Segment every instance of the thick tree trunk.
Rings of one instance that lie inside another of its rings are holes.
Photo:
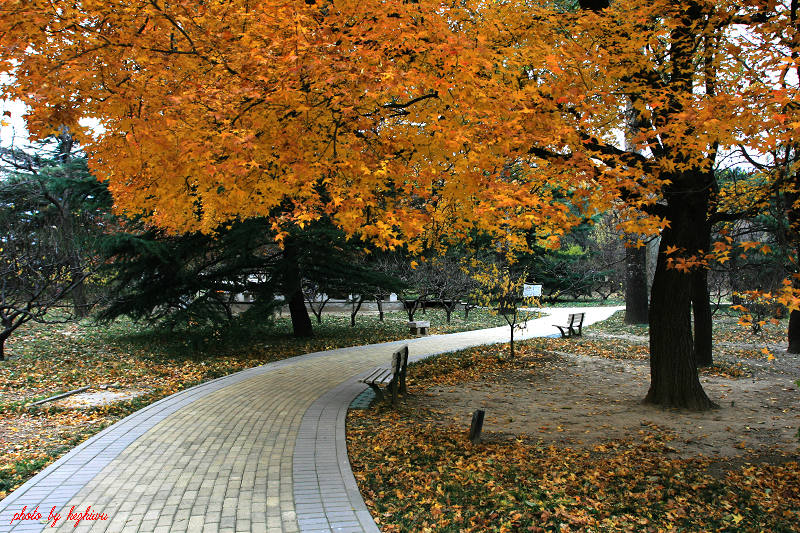
[[[788,344],[787,353],[796,354],[800,353],[800,311],[796,310],[790,311],[787,335]],[[800,280],[793,277],[792,282],[795,290],[800,289]],[[797,257],[800,258],[800,247],[796,251]],[[800,218],[796,216],[798,214],[794,212],[795,218]],[[795,224],[798,222],[794,220]]]
[[[284,281],[284,293],[287,301],[288,301],[294,336],[299,338],[312,337],[313,333],[312,323],[305,304],[305,299],[302,290],[301,277],[299,261],[299,252],[296,247],[296,243],[287,239],[283,253],[285,262]]]
[[[800,172],[795,171],[792,176],[795,187],[787,196],[787,219],[789,223],[788,234],[795,243],[795,258],[800,261],[800,245],[797,244],[800,236],[800,209],[796,208],[799,194],[797,187],[800,182]],[[800,352],[800,311],[793,309],[790,313],[787,335],[788,339],[788,353],[796,354]],[[800,4],[797,0],[792,0],[790,4],[790,20],[795,31],[800,30],[800,24],[798,24]],[[800,280],[793,276],[792,283],[794,290],[800,289]],[[800,75],[800,68],[795,67],[795,76]],[[799,146],[795,145],[793,153],[797,154]],[[791,271],[795,275],[796,262]],[[792,56],[797,57],[796,51]]]
[[[77,318],[83,318],[88,316],[90,308],[86,294],[85,280],[86,276],[86,266],[78,249],[77,238],[71,207],[71,192],[64,190],[63,197],[60,202],[54,196],[46,195],[60,213],[59,229],[63,239],[62,246],[67,248],[67,258],[72,278],[76,282],[70,292],[74,313]],[[62,143],[63,149],[67,152],[62,152],[63,162],[68,161],[73,142],[71,136],[67,135],[68,140]]]
[[[3,317],[2,324],[2,329],[0,329],[0,361],[5,360],[4,353],[4,346],[6,341],[19,326],[28,320],[22,320],[15,323],[14,319]]]
[[[708,287],[708,269],[703,269],[692,272],[692,306],[694,322],[694,342],[696,362],[699,367],[705,367],[713,365],[712,344],[712,317]]]
[[[649,313],[651,385],[644,402],[662,406],[702,410],[715,407],[700,385],[695,357],[691,323],[692,275],[675,268],[668,268],[666,252],[668,246],[696,252],[698,244],[696,230],[698,216],[705,217],[705,213],[692,204],[691,192],[673,200],[668,208],[670,225],[663,231],[651,294]]]
[[[0,332],[0,361],[5,360],[5,354],[4,347],[6,341],[11,335],[22,323],[27,322],[27,320],[21,321],[16,323],[16,325],[13,321],[9,321],[3,320],[3,328]]]
[[[790,313],[788,332],[788,353],[796,354],[800,352],[800,311],[794,310]]]
[[[647,271],[647,247],[626,247],[626,269],[625,302],[626,307],[624,320],[626,324],[643,324],[648,322],[648,294]]]
[[[295,292],[293,294],[287,295],[289,303],[290,316],[292,323],[293,331],[293,335],[298,338],[313,337],[313,330],[311,320],[306,308],[304,299],[301,293]]]

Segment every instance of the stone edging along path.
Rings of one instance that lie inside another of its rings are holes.
[[[95,435],[53,463],[0,502],[0,533],[30,531],[135,531],[140,532],[251,531],[255,532],[336,531],[345,532],[378,531],[359,493],[347,457],[344,422],[349,403],[366,387],[356,379],[376,365],[385,364],[395,348],[408,343],[412,361],[436,354],[474,346],[508,341],[508,327],[502,327],[313,353],[252,368],[187,389],[149,405]],[[564,323],[571,308],[548,309],[549,316],[529,322],[519,339],[554,335],[553,323]],[[607,318],[620,307],[580,308],[587,313],[585,325]],[[75,520],[83,516],[76,530]]]

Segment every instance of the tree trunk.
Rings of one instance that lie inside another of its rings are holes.
[[[2,331],[0,331],[0,361],[5,360],[5,354],[4,350],[5,342],[18,327],[28,320],[21,320],[15,323],[13,320],[8,320],[4,319],[3,322]]]
[[[787,205],[787,219],[789,224],[788,233],[793,242],[798,243],[800,235],[800,211],[797,207],[798,196],[800,196],[797,186],[800,182],[800,172],[795,171],[792,176],[795,187],[786,195]],[[787,334],[788,344],[787,352],[793,354],[800,353],[800,311],[791,309]],[[798,24],[798,12],[800,4],[797,0],[793,0],[790,4],[790,20],[795,31],[800,30],[800,24]],[[793,290],[800,290],[800,282],[793,274],[792,281]],[[795,258],[800,261],[800,245],[795,244]],[[800,69],[795,65],[795,76],[800,75]],[[797,275],[796,263],[790,272]],[[793,153],[797,154],[799,146],[795,145]],[[797,58],[796,50],[792,55]]]
[[[648,322],[648,294],[647,271],[647,249],[645,245],[641,247],[628,247],[625,251],[626,255],[625,302],[626,307],[624,320],[626,324],[644,324]]]
[[[379,314],[379,319],[382,323],[384,321],[383,300],[382,295],[376,295],[376,303]]]
[[[788,329],[788,353],[795,354],[800,353],[800,311],[792,310],[790,314]]]
[[[287,301],[288,301],[294,336],[300,338],[313,337],[313,330],[311,321],[305,304],[305,300],[302,289],[299,259],[299,252],[297,249],[297,244],[292,240],[287,237],[283,254],[285,263],[284,270],[284,293]]]
[[[360,309],[365,299],[364,295],[359,295],[357,300],[353,299],[351,302],[351,327],[355,327],[356,324],[355,321],[356,316]]]
[[[696,362],[699,367],[705,367],[713,365],[712,344],[712,317],[708,287],[708,269],[702,269],[692,272],[692,306],[694,322],[694,343]]]
[[[788,344],[787,353],[796,354],[800,353],[800,311],[796,310],[790,310],[789,321],[787,334],[788,340]],[[792,281],[793,287],[795,290],[800,289],[800,280],[799,280],[793,276]],[[800,248],[798,248],[796,257],[800,258]]]
[[[308,305],[308,308],[310,308],[316,319],[318,324],[322,324],[322,313],[326,304],[331,299],[328,297],[324,299],[320,299],[319,304],[319,308],[315,308],[315,303],[313,297],[306,297],[306,301]]]
[[[513,359],[515,358],[514,341],[514,330],[515,328],[513,323],[509,323],[510,331],[510,358]]]
[[[407,314],[409,322],[413,321],[418,305],[418,300],[411,301],[406,299],[400,298],[400,300],[403,304],[404,309]]]
[[[708,268],[700,267],[692,271],[691,290],[691,298],[694,323],[694,344],[696,361],[699,367],[705,367],[713,365],[712,346],[712,316],[710,302],[708,282]],[[697,203],[694,208],[698,211],[693,214],[698,220],[693,227],[698,250],[709,252],[711,247],[711,225],[708,218],[709,204],[709,194],[701,191],[693,195]],[[710,189],[713,182],[713,173],[707,175]]]
[[[454,309],[456,304],[454,300],[448,302],[440,298],[440,302],[446,314],[446,323],[449,324],[451,323],[451,315]]]
[[[88,316],[90,307],[86,296],[85,283],[83,279],[72,288],[70,293],[70,297],[72,301],[75,315],[78,319]]]
[[[673,268],[667,268],[666,248],[673,246],[686,251],[698,251],[697,231],[698,216],[706,217],[705,212],[697,209],[697,198],[686,192],[673,198],[668,207],[669,226],[663,230],[651,294],[649,312],[651,385],[644,402],[667,407],[685,408],[695,410],[704,410],[715,407],[700,385],[695,357],[691,323],[692,274]]]
[[[84,318],[88,316],[90,307],[86,295],[85,281],[86,275],[86,266],[78,248],[77,239],[71,206],[71,193],[68,188],[64,192],[60,202],[55,196],[46,193],[46,196],[59,213],[59,229],[62,241],[61,245],[67,250],[67,259],[72,279],[75,283],[70,292],[70,297],[73,304],[74,313],[77,318]],[[73,143],[71,137],[67,134],[67,141],[60,142],[62,153],[62,162],[67,162]],[[42,189],[46,191],[46,186],[42,184]]]
[[[293,331],[293,335],[298,338],[313,337],[313,330],[311,321],[302,294],[298,292],[288,295],[290,315]]]

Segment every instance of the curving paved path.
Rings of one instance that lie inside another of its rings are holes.
[[[92,437],[35,476],[0,503],[0,533],[36,531],[179,532],[378,532],[360,495],[347,458],[345,436],[345,415],[350,402],[366,387],[356,379],[375,366],[388,363],[389,356],[398,346],[409,344],[411,362],[432,355],[478,345],[508,341],[508,327],[502,327],[313,353],[253,368],[188,389],[146,407]],[[566,323],[566,315],[576,309],[546,309],[550,316],[531,321],[519,339],[554,335],[553,323]],[[585,325],[606,319],[621,307],[580,308],[587,313]],[[40,519],[13,520],[25,508],[25,513],[39,511]],[[75,519],[67,521],[68,513],[81,514],[90,513],[76,528]],[[47,520],[50,512],[61,515],[54,528]],[[104,514],[108,519],[94,518],[91,513]]]

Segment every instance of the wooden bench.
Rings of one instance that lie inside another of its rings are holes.
[[[398,394],[406,394],[407,390],[406,385],[406,380],[408,357],[408,345],[392,354],[391,366],[387,367],[378,367],[374,369],[365,377],[358,381],[366,384],[375,391],[376,396],[382,401],[386,396],[383,387],[388,391],[393,405],[395,405],[397,400]]]
[[[427,335],[428,329],[430,326],[430,321],[411,321],[408,323],[411,333],[414,334]]]
[[[582,325],[585,317],[585,313],[573,313],[568,316],[569,323],[564,326],[554,324],[553,326],[558,328],[561,333],[561,337],[565,338],[573,336],[582,336]]]

